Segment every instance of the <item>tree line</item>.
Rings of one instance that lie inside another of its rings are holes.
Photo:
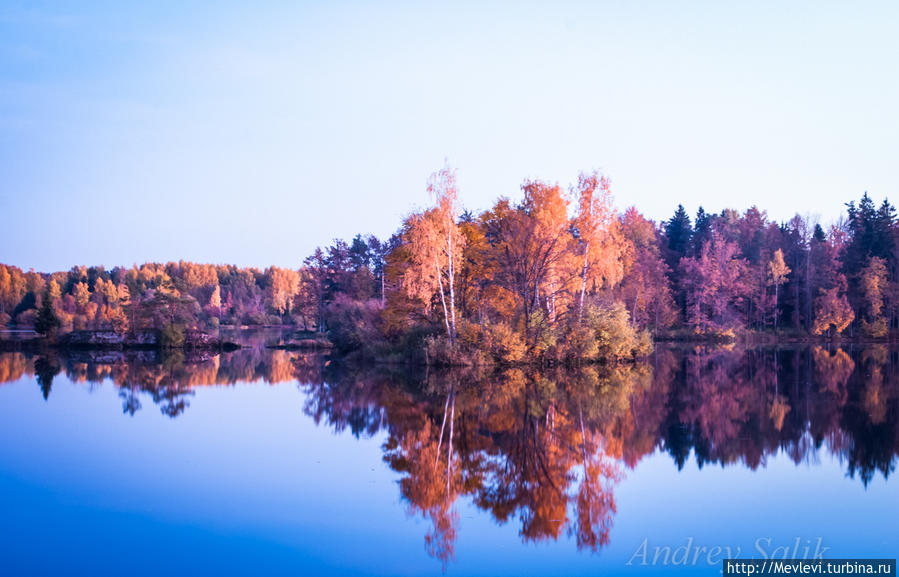
[[[410,213],[389,240],[360,235],[315,250],[297,269],[271,267],[264,269],[182,262],[112,268],[77,266],[66,272],[38,273],[0,264],[0,324],[37,328],[40,332],[89,328],[121,331],[172,326],[207,329],[221,325],[293,325],[309,331],[326,332],[339,349],[383,356],[418,349],[431,361],[521,360],[529,358],[560,360],[633,356],[649,350],[652,336],[730,338],[750,332],[797,336],[846,334],[885,339],[899,324],[899,275],[897,269],[899,231],[895,209],[886,199],[878,207],[867,194],[846,205],[846,217],[826,228],[806,216],[777,223],[755,205],[741,213],[729,208],[716,215],[700,208],[693,219],[681,205],[666,222],[652,222],[634,208],[616,211],[608,178],[596,172],[584,173],[568,188],[537,180],[524,181],[519,199],[502,198],[478,215],[460,208],[455,171],[445,166],[429,179],[430,207]]]

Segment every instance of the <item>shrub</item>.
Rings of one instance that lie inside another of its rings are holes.
[[[329,306],[326,312],[326,322],[329,329],[328,333],[331,341],[338,350],[345,353],[361,349],[365,345],[371,345],[381,339],[377,326],[378,315],[380,307],[376,300],[362,302],[354,300],[340,293]]]
[[[470,346],[458,340],[451,344],[446,335],[433,335],[425,338],[424,341],[427,363],[432,365],[455,366],[478,366],[487,364],[484,354],[478,348]]]
[[[480,325],[463,320],[458,323],[458,342],[468,349],[487,353],[494,361],[505,364],[514,364],[524,360],[526,353],[526,345],[521,336],[505,323],[486,324]]]
[[[163,348],[179,348],[183,346],[185,338],[183,328],[176,324],[167,324],[160,332],[160,346]]]
[[[15,318],[15,324],[19,327],[33,327],[38,313],[37,309],[29,309],[19,313]]]
[[[404,361],[416,363],[427,363],[426,352],[426,343],[429,338],[442,335],[442,328],[427,324],[420,324],[418,325],[413,325],[407,330],[399,335],[392,347],[394,354]]]
[[[887,336],[888,330],[886,321],[883,317],[879,317],[872,322],[863,319],[860,324],[862,334],[871,338],[881,338]]]
[[[522,362],[525,358],[527,350],[526,344],[521,335],[513,330],[508,324],[500,322],[486,326],[486,339],[487,349],[497,361],[505,363],[515,363]]]
[[[574,359],[595,359],[614,360],[645,355],[652,351],[652,339],[647,331],[637,331],[630,322],[628,311],[620,301],[591,303],[585,307],[582,326],[571,329],[566,338],[566,357]]]
[[[246,314],[243,320],[243,324],[252,325],[265,325],[267,320],[267,315],[263,312],[256,311]]]
[[[599,356],[600,344],[596,337],[594,328],[586,325],[576,325],[570,329],[560,349],[559,354],[562,360],[591,360],[595,359]]]

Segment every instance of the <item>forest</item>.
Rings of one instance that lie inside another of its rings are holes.
[[[185,262],[154,263],[114,268],[76,266],[67,271],[41,273],[0,264],[0,326],[30,328],[49,336],[72,330],[213,330],[220,326],[290,325],[310,334],[325,333],[338,351],[381,360],[416,359],[435,364],[517,363],[534,359],[550,362],[632,358],[651,351],[653,339],[731,340],[744,338],[813,340],[845,338],[885,341],[899,326],[899,229],[895,209],[885,198],[879,206],[867,194],[846,204],[845,216],[827,227],[799,213],[787,222],[775,222],[759,207],[708,214],[701,206],[693,219],[681,205],[666,222],[652,222],[632,207],[620,212],[614,205],[610,180],[598,172],[583,173],[568,187],[536,180],[524,181],[519,199],[502,197],[480,215],[461,209],[454,170],[446,166],[429,177],[429,208],[410,213],[389,240],[361,234],[317,249],[295,269],[272,267],[264,269]]]

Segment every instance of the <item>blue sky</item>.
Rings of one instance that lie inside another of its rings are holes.
[[[122,264],[183,259],[260,266],[296,266],[318,245],[359,232],[388,236],[410,210],[427,203],[426,178],[447,159],[458,169],[462,204],[478,212],[500,195],[517,196],[523,178],[539,178],[568,185],[580,170],[599,169],[611,177],[618,207],[635,205],[652,219],[667,218],[679,202],[693,212],[759,204],[776,220],[810,212],[826,224],[838,216],[843,203],[868,191],[876,198],[899,197],[899,3],[774,2],[416,3],[286,3],[99,2],[21,3],[5,1],[0,12],[0,262],[44,270],[67,269],[75,264]]]

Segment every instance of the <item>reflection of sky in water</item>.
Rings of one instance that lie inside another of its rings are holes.
[[[143,396],[144,408],[132,417],[122,414],[122,400],[113,386],[73,385],[63,373],[56,377],[47,403],[31,376],[0,387],[0,498],[4,574],[142,574],[199,572],[205,574],[354,574],[397,575],[440,574],[440,562],[427,556],[423,541],[429,522],[407,516],[396,481],[401,477],[382,461],[384,432],[371,439],[356,439],[347,431],[335,436],[327,425],[317,426],[303,412],[303,396],[293,384],[197,388],[188,409],[175,420],[164,416]],[[501,526],[462,496],[455,559],[446,572],[451,575],[629,574],[637,567],[625,565],[646,538],[650,562],[657,546],[682,547],[692,536],[691,561],[698,547],[739,546],[749,556],[760,537],[767,551],[796,541],[821,539],[832,557],[895,556],[899,541],[895,531],[899,500],[895,485],[877,474],[868,486],[846,476],[846,467],[821,449],[816,463],[795,465],[782,453],[754,472],[741,465],[698,467],[692,458],[680,473],[669,455],[657,452],[641,461],[615,488],[617,507],[610,545],[596,554],[577,551],[573,539],[522,545],[516,518]],[[694,573],[712,574],[702,554]]]

